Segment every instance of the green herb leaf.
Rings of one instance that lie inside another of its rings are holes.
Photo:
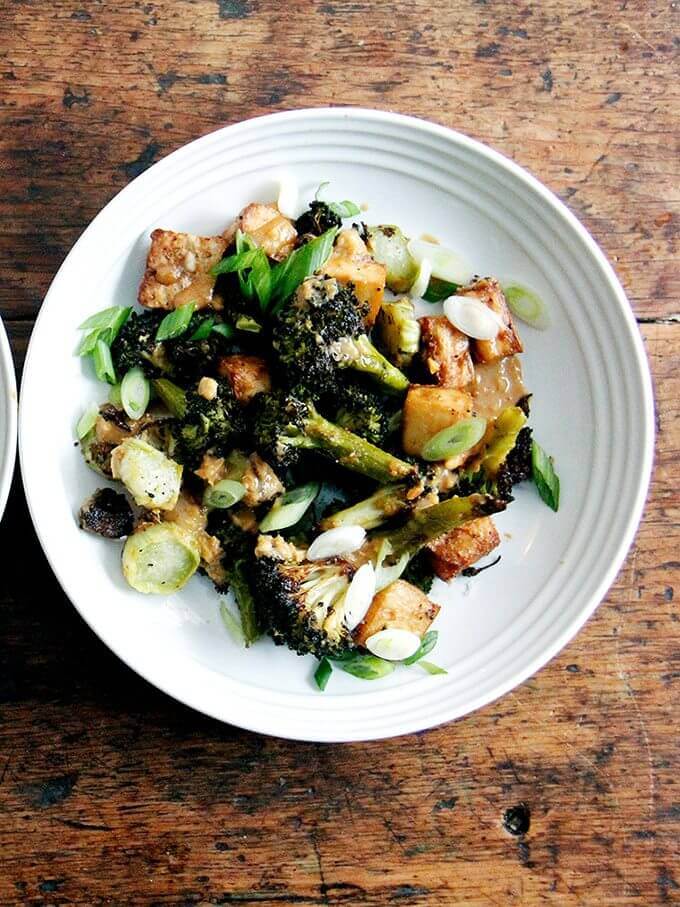
[[[157,330],[155,340],[159,342],[178,337],[185,333],[188,327],[195,309],[195,303],[192,301],[168,313],[161,322]]]
[[[345,201],[329,203],[328,207],[338,216],[343,219],[358,215],[361,209],[354,202],[347,200],[343,200]]]
[[[171,414],[178,418],[183,418],[186,413],[186,395],[183,389],[168,379],[164,378],[160,378],[152,380],[152,385],[158,396]]]
[[[99,406],[94,402],[89,404],[81,416],[76,425],[76,436],[78,440],[82,440],[94,427],[99,411]]]
[[[422,660],[418,662],[418,666],[425,670],[428,674],[435,675],[445,675],[449,672],[437,665],[428,661],[422,661]]]
[[[233,614],[226,602],[220,602],[220,614],[223,624],[236,643],[243,646],[247,645],[240,618]]]
[[[203,504],[207,507],[213,509],[226,509],[232,506],[240,500],[245,495],[246,489],[244,485],[238,481],[227,479],[223,479],[205,490],[203,498]]]
[[[438,637],[438,631],[428,631],[423,637],[420,646],[413,655],[403,661],[404,666],[414,664],[430,652],[435,647]]]
[[[214,325],[214,316],[211,315],[201,321],[201,322],[194,332],[189,337],[190,340],[202,340],[207,338],[210,334]]]
[[[254,260],[255,262],[262,251],[254,247],[249,250],[234,254],[223,259],[211,268],[210,274],[216,277],[223,274],[239,272],[252,267]]]
[[[145,412],[149,403],[151,390],[149,381],[140,367],[134,367],[128,371],[122,380],[120,386],[121,403],[127,415],[132,419],[139,419]]]
[[[306,278],[322,268],[332,252],[333,245],[337,232],[337,228],[332,228],[293,252],[272,270],[272,289],[271,300],[275,303],[274,312],[278,311],[283,304]]]
[[[533,440],[531,453],[532,465],[532,477],[541,498],[554,512],[559,511],[560,483],[553,466],[553,459],[547,455],[537,442]]]
[[[351,658],[339,662],[342,670],[358,678],[366,680],[373,680],[382,678],[392,673],[395,669],[395,663],[381,659],[372,655],[356,655]]]
[[[328,658],[324,657],[320,661],[318,666],[314,674],[314,679],[319,689],[324,692],[333,670],[332,665]]]
[[[455,457],[471,449],[484,437],[487,425],[486,420],[476,417],[462,420],[442,430],[436,434],[426,443],[421,452],[422,458],[428,461],[440,461]]]
[[[98,339],[93,352],[93,362],[98,380],[112,384],[116,384],[117,380],[109,346],[103,340]]]
[[[435,303],[442,301],[450,296],[455,294],[459,288],[459,284],[454,283],[435,278],[431,278],[428,286],[423,296],[424,301]]]
[[[220,335],[226,339],[232,338],[234,331],[232,326],[225,323],[220,323],[222,324],[217,324],[212,327],[212,332]]]

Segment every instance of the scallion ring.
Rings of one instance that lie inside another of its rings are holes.
[[[151,391],[150,383],[140,367],[134,367],[127,372],[120,383],[120,397],[122,406],[127,415],[132,419],[139,419],[145,412],[149,403]]]
[[[432,437],[425,445],[421,453],[422,458],[428,461],[443,461],[459,455],[469,450],[481,441],[485,433],[487,424],[485,419],[474,417],[456,423],[442,430]]]
[[[245,487],[242,483],[228,479],[223,479],[212,486],[206,489],[203,498],[203,502],[206,507],[213,509],[225,509],[230,507],[239,501],[245,495],[246,491]]]

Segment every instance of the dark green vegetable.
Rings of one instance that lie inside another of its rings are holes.
[[[104,340],[98,338],[92,355],[96,374],[98,380],[112,384],[118,383],[110,349]]]
[[[338,229],[333,228],[293,252],[273,269],[271,277],[272,281],[271,301],[274,305],[273,311],[277,312],[303,281],[322,267],[330,256]]]
[[[537,442],[533,441],[531,448],[531,455],[532,477],[541,498],[552,510],[557,511],[559,507],[560,485],[559,478],[554,470],[553,459],[547,455]]]
[[[357,655],[352,658],[338,663],[342,670],[360,679],[367,680],[373,680],[380,679],[392,673],[395,669],[396,663],[381,659],[373,655]]]
[[[238,252],[223,259],[211,268],[210,274],[215,277],[230,273],[242,272],[252,268],[254,263],[264,254],[258,248],[250,247],[244,251]]]
[[[298,461],[302,452],[313,450],[323,454],[345,468],[361,473],[382,482],[390,481],[412,475],[414,467],[327,420],[320,415],[313,404],[291,394],[275,392],[270,394],[260,394],[255,398],[253,416],[253,431],[258,447],[264,456],[283,466],[290,466]]]
[[[190,302],[182,305],[165,315],[157,330],[155,339],[158,342],[178,337],[185,333],[188,328],[195,309],[195,302]]]
[[[236,399],[228,382],[218,380],[218,392],[214,399],[207,400],[196,392],[187,392],[186,397],[186,410],[184,416],[176,420],[171,430],[174,441],[173,457],[188,466],[197,467],[206,451],[214,450],[218,456],[226,455],[237,443],[245,432],[245,418],[243,409]]]
[[[432,277],[423,298],[425,300],[433,303],[440,302],[452,295],[456,293],[461,285],[446,281]]]
[[[152,380],[152,385],[155,391],[172,415],[180,419],[185,416],[187,403],[185,391],[168,379],[164,378],[160,378]]]
[[[430,592],[435,578],[435,574],[431,566],[430,559],[427,551],[421,550],[410,560],[401,577],[404,580],[417,587],[426,594]]]
[[[162,347],[156,342],[156,333],[164,316],[162,311],[154,310],[142,312],[132,312],[111,346],[111,353],[116,370],[121,375],[136,367],[140,367],[148,377],[159,376],[168,366],[161,357]]]
[[[131,307],[114,306],[99,312],[87,319],[79,326],[79,330],[83,330],[87,332],[83,338],[77,351],[78,355],[84,356],[93,353],[98,340],[102,340],[107,346],[111,345],[128,319],[132,310]]]
[[[338,401],[339,407],[336,412],[334,420],[336,424],[356,434],[375,445],[382,446],[391,431],[391,407],[384,397],[352,383],[342,387]]]
[[[317,200],[315,200],[310,203],[309,209],[302,214],[296,221],[295,226],[297,231],[300,236],[309,235],[319,236],[331,229],[336,229],[341,227],[341,217],[328,203]]]
[[[419,647],[414,654],[403,660],[403,665],[410,665],[415,663],[432,651],[436,644],[438,639],[438,631],[427,631],[422,639]]]
[[[323,691],[325,690],[333,670],[331,663],[328,658],[323,657],[320,662],[314,674],[314,679],[319,690]]]
[[[189,337],[190,342],[191,341],[205,340],[209,336],[213,328],[215,317],[211,315],[199,321],[198,326]]]

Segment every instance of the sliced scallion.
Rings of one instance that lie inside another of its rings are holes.
[[[247,315],[241,315],[237,317],[235,324],[236,329],[246,332],[253,333],[260,333],[262,329],[262,325],[251,316]]]
[[[433,663],[428,661],[420,660],[417,665],[431,675],[445,675],[449,672],[437,665]]]
[[[224,338],[228,339],[233,336],[234,330],[232,326],[225,323],[220,323],[222,324],[217,324],[212,327],[212,332],[218,334]]]
[[[76,436],[78,440],[82,440],[94,427],[99,411],[99,407],[95,402],[89,404],[81,416],[76,425]]]
[[[111,384],[115,384],[117,380],[109,346],[104,340],[98,339],[93,352],[93,362],[98,380]]]
[[[195,309],[195,302],[191,301],[168,313],[161,322],[157,330],[155,339],[159,342],[175,338],[185,333],[188,327]]]
[[[190,335],[189,340],[196,341],[206,339],[210,334],[214,325],[214,316],[209,316],[202,320],[194,332]]]
[[[271,532],[287,528],[294,525],[302,518],[317,496],[320,486],[318,482],[312,482],[292,489],[280,496],[262,520],[259,527],[262,532]]]
[[[230,609],[226,602],[220,602],[219,610],[223,624],[236,643],[245,647],[246,642],[241,621]]]
[[[165,378],[153,379],[153,387],[158,396],[172,415],[178,418],[183,418],[186,412],[186,395],[183,389],[168,379]]]
[[[145,412],[149,403],[151,390],[149,381],[140,367],[134,367],[127,372],[120,383],[120,395],[123,408],[128,416],[132,419],[139,419]]]
[[[552,510],[557,511],[559,507],[560,489],[560,482],[553,465],[553,461],[536,441],[533,441],[531,453],[532,467],[532,477],[541,498]]]
[[[318,666],[314,674],[314,679],[319,690],[324,691],[331,676],[333,670],[332,665],[328,658],[324,657],[320,661]]]
[[[244,496],[246,491],[245,487],[242,483],[228,479],[223,479],[214,485],[206,489],[203,498],[203,502],[206,507],[213,509],[225,509],[231,507],[240,500]]]
[[[111,386],[109,392],[108,397],[108,401],[113,405],[120,409],[122,408],[121,389],[120,382]]]
[[[395,663],[385,660],[373,655],[358,655],[358,654],[347,660],[342,660],[339,664],[342,670],[360,679],[369,680],[379,679],[392,673],[395,668]]]
[[[504,294],[511,312],[522,321],[539,330],[546,330],[550,324],[547,308],[541,299],[536,293],[524,286],[517,284],[512,284],[504,287]]]
[[[425,633],[422,639],[419,647],[415,653],[402,661],[404,665],[411,665],[418,661],[431,651],[435,647],[438,637],[438,631],[431,630]]]
[[[441,461],[460,455],[478,444],[486,432],[486,420],[477,417],[473,417],[456,423],[440,431],[425,444],[421,454],[424,459],[430,461]]]

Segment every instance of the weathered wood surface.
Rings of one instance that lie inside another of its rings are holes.
[[[678,750],[679,615],[674,589],[678,564],[680,333],[678,313],[678,131],[677,4],[659,0],[514,4],[493,0],[413,0],[382,4],[350,0],[207,0],[122,3],[2,0],[0,6],[0,309],[20,361],[40,302],[59,263],[89,220],[127,181],[165,153],[216,126],[266,111],[333,102],[378,106],[429,117],[480,138],[524,164],[563,197],[601,243],[618,269],[643,328],[656,382],[659,431],[655,481],[636,544],[603,606],[561,655],[513,694],[452,726],[389,742],[336,747],[267,740],[202,718],[156,692],[117,661],[81,622],[52,577],[31,529],[17,479],[0,535],[4,581],[0,587],[0,903],[61,904],[550,904],[652,905],[680,900]],[[522,801],[531,808],[531,828],[519,839],[502,829],[502,812]]]

